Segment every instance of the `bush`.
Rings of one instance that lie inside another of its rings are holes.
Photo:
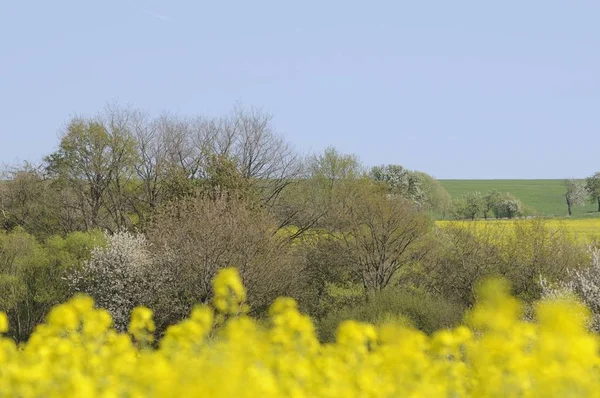
[[[96,231],[85,233],[79,232],[70,234],[65,237],[55,235],[50,237],[46,242],[40,242],[32,235],[24,231],[20,226],[9,233],[0,232],[0,311],[5,311],[11,323],[9,335],[19,342],[27,339],[38,323],[42,321],[51,307],[67,299],[69,295],[69,287],[65,279],[67,273],[82,262],[89,258],[89,252],[94,245],[101,245],[103,240],[101,235]]]
[[[505,194],[500,196],[498,200],[495,204],[492,210],[497,218],[513,218],[521,216],[523,213],[523,206],[520,200],[513,196],[509,194]]]
[[[283,234],[276,234],[278,225],[273,218],[265,209],[234,195],[224,194],[216,198],[200,197],[191,197],[166,204],[156,214],[147,235],[160,270],[166,274],[171,282],[169,295],[178,298],[178,308],[186,308],[178,316],[183,317],[194,304],[208,302],[212,296],[211,280],[220,269],[238,264],[242,278],[248,289],[248,299],[253,311],[264,312],[272,300],[282,294],[295,296],[297,291],[302,288],[300,271],[301,263],[296,261],[290,239]]]
[[[542,275],[553,280],[560,280],[567,275],[567,269],[578,269],[590,259],[585,250],[585,246],[576,241],[563,229],[552,229],[544,220],[534,219],[506,222],[455,223],[440,227],[436,235],[438,245],[422,263],[423,269],[420,273],[412,278],[413,283],[432,292],[436,292],[449,299],[470,307],[475,301],[475,287],[478,281],[487,277],[500,276],[509,281],[515,295],[529,303],[542,297],[538,278]]]
[[[321,341],[334,341],[335,332],[339,324],[346,320],[355,320],[379,325],[392,321],[398,321],[416,328],[428,334],[440,329],[450,328],[460,324],[465,308],[419,289],[403,289],[395,287],[372,294],[360,304],[349,306],[329,314],[318,323],[318,333]]]
[[[568,277],[553,283],[544,277],[540,278],[540,284],[544,298],[553,299],[563,297],[575,297],[583,302],[592,312],[590,327],[596,332],[600,332],[600,249],[591,246],[589,249],[592,261],[589,267],[578,269],[568,269]]]
[[[504,263],[501,251],[498,245],[503,232],[498,225],[482,223],[449,224],[439,229],[435,237],[437,244],[435,248],[422,263],[422,270],[412,278],[413,283],[431,292],[436,292],[442,296],[466,306],[472,306],[475,301],[475,287],[477,282],[484,277],[499,276],[503,274]]]
[[[108,310],[114,321],[117,330],[124,331],[129,320],[129,313],[137,306],[150,304],[151,298],[155,296],[151,284],[157,282],[153,273],[153,258],[150,252],[148,243],[144,235],[122,231],[112,235],[106,234],[107,245],[103,247],[94,247],[91,252],[91,258],[83,263],[81,267],[73,269],[68,278],[71,289],[75,292],[89,294],[99,306]]]

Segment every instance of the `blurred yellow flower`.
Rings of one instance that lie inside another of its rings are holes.
[[[277,298],[269,310],[270,322],[258,322],[243,314],[246,296],[237,271],[227,268],[214,279],[215,311],[209,306],[194,306],[188,319],[169,327],[157,346],[151,345],[155,327],[150,309],[141,306],[132,311],[128,334],[116,332],[108,312],[94,307],[92,298],[80,296],[53,308],[45,324],[38,326],[28,342],[18,349],[11,339],[0,337],[0,390],[2,396],[119,397],[203,396],[220,397],[393,397],[401,396],[458,397],[514,396],[573,397],[599,396],[600,388],[600,354],[598,337],[584,328],[588,310],[576,302],[565,300],[542,302],[537,307],[538,323],[521,320],[521,304],[509,295],[505,285],[498,281],[488,282],[480,292],[480,302],[471,312],[465,325],[427,335],[400,322],[391,321],[378,326],[348,320],[339,325],[336,343],[322,345],[316,338],[314,325],[308,317],[300,313],[296,302],[290,298]],[[0,332],[5,333],[9,327],[5,313],[0,313]],[[224,326],[215,322],[220,316],[225,320]]]

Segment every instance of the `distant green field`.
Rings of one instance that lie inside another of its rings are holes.
[[[440,182],[453,198],[458,198],[472,191],[478,191],[484,194],[490,190],[495,189],[500,192],[509,192],[521,200],[529,212],[540,216],[555,217],[567,217],[567,208],[565,200],[565,193],[564,180],[556,179],[558,180],[440,180]],[[587,203],[583,206],[573,208],[573,218],[579,218],[600,217],[600,213],[596,212],[597,208],[597,204]]]

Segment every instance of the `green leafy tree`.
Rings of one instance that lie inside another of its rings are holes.
[[[585,184],[585,189],[589,196],[592,201],[598,204],[598,212],[600,212],[600,172],[596,172],[595,174],[587,178]]]
[[[486,221],[491,213],[495,213],[495,209],[496,209],[501,199],[501,194],[496,190],[490,190],[483,198],[483,214]]]
[[[483,198],[480,192],[475,191],[467,194],[463,197],[455,201],[453,205],[454,207],[453,209],[454,217],[458,219],[468,219],[473,220],[480,214],[481,214],[484,208],[484,203]]]
[[[129,193],[135,173],[134,168],[137,158],[134,139],[131,126],[136,114],[131,110],[108,106],[94,118],[75,117],[69,123],[61,138],[58,150],[46,157],[46,169],[57,185],[72,192],[75,196],[85,229],[102,228],[113,230],[131,226],[129,215],[131,213]]]
[[[431,176],[423,172],[414,171],[413,173],[420,182],[421,189],[425,197],[424,202],[424,207],[428,210],[435,212],[444,216],[449,211],[451,203],[451,196],[438,180]]]
[[[10,321],[9,335],[18,341],[26,340],[37,324],[41,322],[51,307],[66,300],[69,294],[69,290],[65,277],[67,270],[77,266],[88,257],[92,246],[103,244],[101,236],[97,232],[69,234],[65,238],[58,236],[52,236],[44,244],[37,242],[36,238],[19,227],[10,232],[0,233],[0,311],[6,312]]]
[[[0,184],[0,225],[2,229],[9,231],[18,226],[23,228],[40,239],[44,239],[53,234],[64,232],[67,227],[63,218],[66,212],[65,205],[49,180],[45,178],[44,174],[40,168],[28,164],[13,167],[5,171]]]

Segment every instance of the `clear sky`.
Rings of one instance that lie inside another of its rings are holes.
[[[140,1],[136,0],[70,1],[29,1],[5,0],[0,6],[0,162],[39,159],[56,148],[58,131],[73,114],[93,115],[109,101],[130,104],[154,114],[166,110],[182,114],[222,115],[237,102],[258,107],[274,115],[275,126],[301,153],[319,151],[330,144],[347,153],[356,153],[366,165],[394,163],[421,170],[440,178],[549,178],[582,177],[600,169],[598,136],[600,124],[600,0],[555,1],[336,1],[332,0],[274,1]]]

